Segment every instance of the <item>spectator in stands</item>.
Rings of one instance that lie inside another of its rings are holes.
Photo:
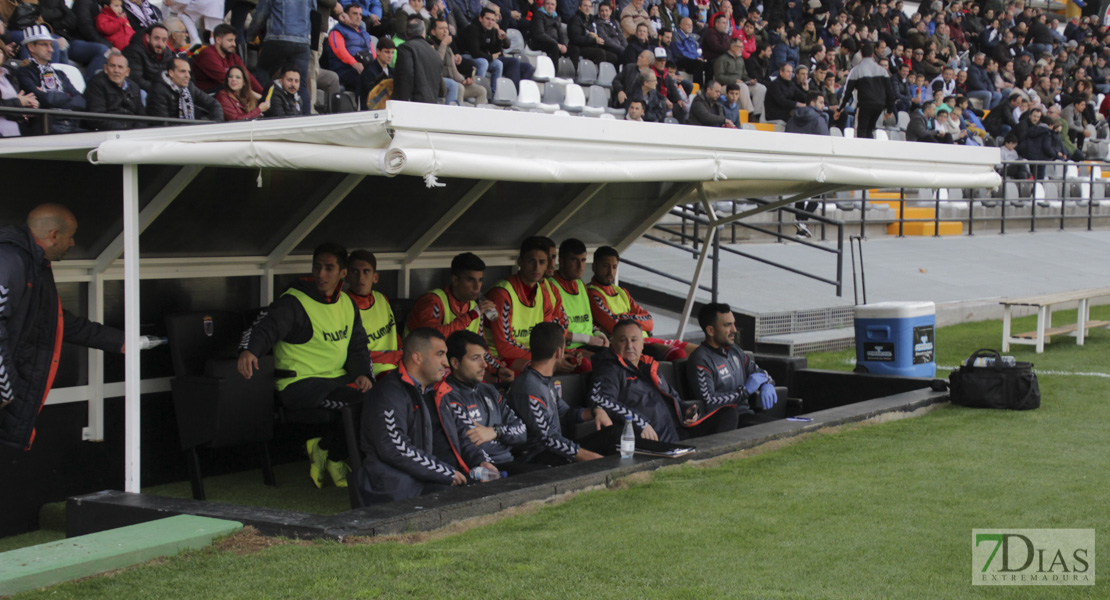
[[[678,31],[682,18],[689,18],[690,13],[688,4],[684,2],[680,4],[675,0],[663,0],[660,7],[661,26],[672,31]]]
[[[84,95],[88,112],[130,116],[141,116],[146,114],[141,99],[139,86],[136,82],[128,78],[129,70],[126,57],[117,49],[112,49],[103,71],[92,77],[87,83]],[[112,130],[140,128],[145,124],[122,120],[97,120],[87,120],[87,128],[95,130]]]
[[[453,39],[448,30],[448,23],[442,19],[436,19],[429,41],[441,57],[443,68],[442,74],[448,91],[445,100],[445,104],[458,104],[469,98],[474,98],[476,105],[487,104],[487,92],[486,88],[475,83],[472,75],[474,68],[474,62],[455,55],[451,48]],[[468,69],[465,76],[461,69]]]
[[[165,26],[160,23],[154,23],[147,28],[141,36],[134,36],[128,46],[122,50],[127,59],[131,74],[131,78],[139,85],[141,89],[149,94],[157,83],[161,81],[161,73],[168,69],[174,56],[167,48],[169,34]],[[135,6],[129,2],[128,6]]]
[[[345,8],[352,3],[359,3],[362,9],[362,19],[370,33],[380,38],[386,36],[389,32],[388,25],[392,19],[385,13],[382,0],[346,0],[336,3],[331,12],[339,22],[343,22],[343,16],[347,14]],[[390,15],[392,7],[389,2],[383,3],[390,8]],[[347,23],[352,26],[355,24]]]
[[[644,0],[632,0],[621,10],[620,19],[622,29],[626,38],[630,38],[635,35],[637,26],[641,24],[650,25],[650,19],[647,11],[644,7]]]
[[[1019,142],[1018,138],[1015,134],[1011,133],[1004,138],[1002,147],[1000,149],[1001,159],[1005,170],[1006,176],[1012,179],[1027,180],[1033,177],[1027,165],[1023,164],[1011,164],[1021,160],[1016,148]]]
[[[1052,31],[1047,24],[1047,15],[1042,13],[1032,20],[1029,24],[1028,30],[1023,43],[1027,51],[1038,57],[1043,54],[1052,52],[1054,40],[1052,35]]]
[[[1004,138],[1017,124],[1015,113],[1021,105],[1022,97],[1020,93],[1014,91],[1009,97],[1006,103],[1000,104],[994,109],[984,118],[983,123],[988,133],[997,138]]]
[[[996,89],[993,76],[991,75],[987,57],[983,52],[977,52],[972,59],[972,63],[968,66],[967,77],[968,96],[980,100],[983,104],[983,109],[992,110],[1002,101],[1002,94]],[[993,60],[989,60],[989,64],[994,64]]]
[[[713,28],[703,31],[701,41],[702,55],[708,63],[714,63],[717,58],[727,53],[731,45],[731,37],[729,34],[728,17],[720,14],[713,24]]]
[[[625,65],[617,77],[612,81],[613,102],[615,107],[626,107],[629,99],[642,84],[640,80],[640,72],[644,69],[649,68],[653,61],[653,52],[645,49],[637,58],[636,63]]]
[[[607,62],[617,65],[619,59],[617,54],[606,49],[606,41],[597,31],[596,18],[592,15],[592,0],[579,0],[578,9],[567,25],[567,35],[570,46],[574,47],[579,55],[596,63]]]
[[[647,51],[654,51],[655,45],[650,36],[650,28],[647,24],[642,24],[637,26],[635,35],[629,38],[623,54],[620,59],[623,64],[627,64],[635,62],[640,53]]]
[[[740,102],[744,110],[749,112],[749,121],[758,122],[765,109],[765,100],[768,88],[747,74],[745,59],[742,57],[743,43],[739,38],[733,38],[731,42],[729,51],[717,59],[714,65],[714,79],[725,86],[735,83],[739,88]]]
[[[248,380],[259,367],[258,358],[273,349],[275,368],[296,373],[275,379],[278,399],[287,410],[319,409],[338,410],[347,403],[361,402],[373,384],[371,362],[367,346],[367,339],[356,304],[340,290],[347,270],[347,251],[338,244],[324,243],[313,250],[312,279],[298,279],[261,314],[241,341],[237,371]],[[321,437],[308,440],[306,446],[310,459],[310,477],[318,488],[323,487],[327,473],[338,487],[347,487],[346,476],[350,469],[345,462],[347,451],[341,426],[335,420]],[[325,325],[333,334],[324,336],[320,328]],[[364,430],[364,449],[368,439]]]
[[[174,58],[169,69],[161,73],[161,81],[150,90],[147,102],[147,110],[149,115],[179,119],[223,121],[223,110],[213,97],[198,88],[191,80],[191,66],[186,59]]]
[[[804,91],[793,82],[794,68],[789,62],[783,64],[779,69],[779,77],[773,81],[768,88],[766,100],[766,118],[768,122],[781,120],[784,124],[789,118],[791,111],[806,104],[806,96]]]
[[[1020,156],[1026,160],[1039,161],[1068,160],[1059,136],[1062,127],[1059,123],[1055,123],[1050,126],[1040,121],[1044,113],[1040,107],[1034,107],[1022,115],[1018,125],[1014,130],[1019,140],[1017,150]],[[1044,179],[1046,165],[1037,165],[1032,168],[1036,179]]]
[[[436,431],[435,456],[469,474],[470,469],[484,461],[496,471],[504,472],[511,476],[536,470],[543,467],[515,461],[512,450],[522,445],[527,439],[527,428],[495,386],[483,382],[483,375],[486,369],[486,346],[483,337],[470,331],[458,331],[447,338],[447,356],[450,368],[449,375],[435,386],[434,401],[443,432]]]
[[[299,75],[297,93],[299,97],[298,107],[303,115],[310,115],[312,103],[307,85],[301,86],[299,81],[307,81],[311,57],[312,15],[316,9],[316,0],[260,0],[245,36],[252,40],[264,27],[266,32],[259,51],[258,63],[259,79],[269,78],[276,68],[290,63],[297,68]],[[280,104],[271,98],[271,112]],[[278,78],[285,74],[277,74]]]
[[[39,23],[49,26],[58,44],[55,57],[51,61],[64,63],[70,60],[84,66],[84,78],[90,78],[102,69],[110,46],[83,39],[78,31],[76,17],[65,0],[38,0],[32,3],[39,6]]]
[[[134,31],[149,31],[151,26],[162,23],[162,13],[160,9],[152,4],[149,0],[127,0],[127,3],[123,5],[126,10],[128,18]],[[128,57],[133,69],[135,68],[134,62],[131,57]]]
[[[477,23],[472,23],[464,29],[460,37],[460,43],[464,57],[473,60],[476,65],[475,77],[484,77],[488,69],[492,90],[496,94],[498,79],[503,76],[513,81],[518,88],[521,78],[531,78],[534,68],[528,63],[518,59],[504,56],[504,50],[509,47],[509,42],[504,31],[497,26],[497,11],[486,5],[482,11]]]
[[[534,49],[542,51],[555,61],[564,56],[570,58],[576,65],[578,60],[577,47],[569,45],[568,33],[562,29],[562,22],[556,11],[556,0],[544,0],[542,6],[536,9],[532,17],[530,44]]]
[[[51,59],[55,49],[55,40],[46,25],[34,25],[24,31],[22,43],[31,57],[16,71],[21,91],[35,95],[39,108],[79,111],[86,109],[85,100],[72,84],[64,72],[54,69]],[[55,118],[50,120],[50,133],[67,133],[77,130],[77,123],[70,119]]]
[[[671,51],[679,68],[689,73],[694,81],[700,86],[705,84],[704,72],[706,67],[706,60],[702,58],[702,51],[693,33],[693,22],[689,17],[685,17],[680,20],[679,26],[674,33],[674,39],[671,45]]]
[[[558,268],[547,281],[551,290],[557,295],[568,320],[568,347],[572,349],[588,346],[596,348],[608,346],[608,339],[594,327],[586,284],[581,280],[587,260],[587,250],[583,241],[573,238],[569,238],[561,243],[558,250]],[[633,112],[630,105],[629,113]]]
[[[607,428],[618,431],[604,411],[596,408],[571,409],[556,390],[552,378],[565,362],[564,333],[560,324],[546,322],[537,324],[530,332],[527,344],[533,349],[531,362],[513,383],[507,395],[508,402],[526,428],[526,441],[513,449],[518,461],[535,464],[560,465],[602,458],[595,450],[604,448],[611,453],[617,439],[610,435],[606,436],[600,430]],[[563,430],[575,423],[588,421],[595,420],[596,427],[603,435],[593,451],[565,437]]]
[[[614,247],[602,246],[595,251],[592,267],[593,271],[593,278],[587,288],[591,303],[591,308],[594,325],[598,330],[611,335],[618,321],[630,319],[640,324],[644,332],[650,335],[654,327],[654,322],[650,313],[635,302],[628,290],[616,284],[620,258],[619,253]],[[688,352],[695,347],[680,340],[670,340],[652,337],[646,339],[645,343],[653,347],[653,351],[662,356],[662,360],[675,360],[686,357]]]
[[[448,367],[446,343],[441,333],[427,328],[413,331],[405,338],[402,364],[373,387],[364,403],[360,442],[365,458],[357,476],[358,493],[364,505],[402,500],[467,484],[466,476],[434,455],[433,411],[427,395],[443,377]]]
[[[346,281],[347,287],[346,292],[354,302],[359,311],[362,323],[368,339],[368,348],[371,358],[374,377],[378,378],[386,372],[398,368],[402,357],[401,346],[401,335],[388,299],[381,292],[373,289],[379,279],[376,256],[367,250],[355,250],[349,254]]]
[[[645,110],[643,101],[639,99],[630,99],[628,102],[627,111],[625,115],[625,120],[631,121],[644,122],[644,118]]]
[[[892,90],[894,94],[895,102],[895,110],[901,112],[908,112],[912,109],[914,101],[913,96],[910,90],[912,86],[910,78],[912,75],[908,64],[903,63],[898,69],[898,74],[891,79]]]
[[[259,101],[259,96],[254,93],[248,82],[250,77],[245,67],[236,65],[229,68],[225,77],[225,83],[223,89],[219,90],[215,96],[223,111],[226,121],[245,120],[259,119],[270,107],[270,101],[265,99]],[[234,41],[234,31],[231,37]]]
[[[127,46],[135,33],[124,13],[123,0],[112,0],[102,8],[96,19],[96,29],[115,49],[121,50]]]
[[[213,44],[203,47],[193,58],[193,64],[196,83],[199,88],[209,93],[214,93],[220,90],[224,85],[230,68],[236,66],[245,70],[245,65],[241,57],[237,54],[236,41],[236,31],[229,25],[221,24],[216,26],[212,33]],[[257,94],[261,94],[264,87],[252,76],[248,75],[247,87]]]
[[[726,303],[709,303],[698,312],[698,322],[705,336],[705,342],[695,350],[686,364],[686,375],[692,398],[704,402],[708,411],[718,407],[731,408],[738,413],[732,418],[742,428],[775,420],[765,412],[776,404],[777,397],[773,380],[767,372],[756,364],[736,343],[737,328],[734,314]],[[754,412],[750,404],[754,399],[761,412]]]
[[[723,108],[726,119],[734,123],[741,123],[739,112],[742,108],[740,101],[740,85],[735,83],[731,83],[725,86],[725,92],[717,99]]]
[[[658,90],[659,84],[657,76],[651,69],[645,69],[641,71],[639,80],[641,84],[640,88],[632,94],[631,98],[642,102],[644,106],[644,113],[643,120],[650,122],[663,122],[672,107],[672,103],[661,95]]]
[[[589,401],[595,408],[604,410],[612,421],[620,422],[630,418],[638,437],[647,440],[675,443],[685,438],[734,430],[737,425],[737,408],[733,405],[714,406],[707,414],[702,414],[696,402],[684,400],[660,374],[658,361],[644,354],[644,334],[638,321],[631,319],[622,319],[614,325],[610,348],[595,354],[596,368],[591,372]]]
[[[366,66],[366,70],[372,74],[368,77],[375,87],[384,79],[392,79],[393,75],[393,67],[391,66],[396,50],[394,42],[388,38],[383,38],[379,40],[377,47],[377,54],[374,62]]]
[[[401,20],[397,23],[407,23],[410,18],[414,16],[420,17],[424,21],[427,29],[433,16],[426,7],[425,0],[408,0],[400,4],[400,12]]]
[[[945,96],[956,95],[956,83],[954,75],[954,71],[950,66],[945,66],[940,75],[930,81],[930,88],[932,92],[942,91]]]
[[[723,108],[718,100],[721,94],[721,88],[720,83],[714,80],[709,80],[704,87],[692,100],[687,124],[715,127],[736,128],[737,124],[727,119]]]
[[[681,122],[685,120],[685,115],[688,108],[684,90],[680,90],[680,83],[668,73],[668,62],[667,53],[664,46],[653,49],[654,59],[649,68],[657,77],[657,90],[667,102],[673,117]],[[669,35],[668,31],[662,35]]]
[[[602,38],[606,51],[613,54],[617,59],[614,64],[619,66],[619,61],[627,44],[627,40],[620,25],[619,20],[614,18],[611,4],[606,0],[599,5],[597,17],[592,22],[596,29],[597,35]]]
[[[291,63],[277,69],[277,79],[271,82],[264,96],[270,103],[270,110],[264,111],[264,115],[271,118],[282,117],[292,117],[304,114],[299,92],[301,88],[301,68]]]
[[[786,124],[786,131],[790,133],[798,133],[816,135],[829,135],[828,117],[825,112],[824,96],[819,92],[814,91],[808,93],[806,106],[795,109]]]
[[[801,34],[797,31],[791,31],[777,44],[773,48],[769,67],[773,69],[779,69],[782,65],[787,64],[797,67],[800,63],[799,47],[801,42]]]
[[[398,49],[394,80],[392,99],[435,104],[443,97],[445,85],[442,76],[442,60],[437,52],[425,38],[424,21],[412,17],[407,24],[407,41]]]
[[[936,106],[934,101],[928,100],[923,103],[922,108],[913,112],[906,130],[906,140],[911,141],[938,143],[953,143],[952,137],[945,133],[940,133],[935,130],[934,121],[936,114]]]
[[[566,315],[557,299],[543,280],[549,259],[546,242],[540,237],[534,236],[525,239],[522,243],[517,263],[518,273],[499,282],[487,294],[497,314],[485,322],[491,355],[514,372],[518,374],[532,357],[528,343],[528,334],[540,322],[554,322],[562,326],[566,321]],[[574,372],[579,365],[561,357],[557,368],[560,373]]]
[[[883,68],[873,60],[874,49],[870,43],[865,43],[861,49],[862,61],[850,71],[839,108],[841,112],[855,97],[856,109],[856,138],[871,138],[878,120],[885,113],[888,118],[893,116],[895,105],[895,98],[888,70]]]
[[[375,73],[366,67],[374,60],[370,37],[362,17],[362,6],[353,2],[346,7],[344,13],[347,18],[339,23],[328,33],[325,54],[327,56],[329,69],[335,72],[346,89],[355,93],[360,111],[365,109],[367,96],[374,84],[373,78]]]
[[[97,0],[73,0],[72,11],[76,24],[76,37],[83,40],[100,44],[109,49],[113,45],[96,29],[96,20],[102,9],[102,4]],[[126,11],[125,3],[120,6]]]
[[[35,108],[39,106],[37,97],[30,93],[20,90],[20,86],[15,74],[8,70],[6,66],[0,63],[0,106],[12,108],[28,107]],[[0,115],[0,137],[17,137],[22,135],[20,124],[26,121],[26,117],[20,117],[16,115]]]
[[[190,33],[183,20],[176,15],[171,13],[171,15],[166,17],[164,22],[169,33],[169,38],[167,44],[168,48],[176,55],[185,55],[190,47]]]

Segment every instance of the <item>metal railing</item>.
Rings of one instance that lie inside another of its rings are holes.
[[[196,120],[140,115],[128,115],[52,109],[41,109],[21,107],[0,107],[0,115],[41,117],[35,125],[33,135],[44,134],[50,131],[50,124],[53,119],[65,120],[98,121],[119,121],[135,124],[185,125],[211,123],[215,121],[194,119]]]

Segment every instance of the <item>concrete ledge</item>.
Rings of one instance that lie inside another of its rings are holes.
[[[180,515],[158,520],[11,551],[0,554],[0,596],[9,595],[130,566],[156,558],[206,546],[216,537],[233,533],[243,527],[242,523],[198,516]]]
[[[700,461],[752,448],[772,441],[788,439],[823,429],[880,418],[886,420],[919,414],[925,409],[948,400],[948,393],[931,391],[928,379],[890,378],[904,384],[922,388],[806,414],[812,421],[802,422],[783,420],[688,441],[699,451],[678,459],[654,458],[639,456],[624,461],[618,456],[531,473],[489,483],[387,504],[361,508],[330,516],[112,491],[105,491],[69,499],[67,507],[67,530],[71,535],[124,524],[151,520],[175,514],[190,514],[237,521],[257,528],[265,535],[340,540],[352,536],[371,536],[433,530],[462,519],[487,515],[532,501],[543,500],[562,494],[610,484],[630,474],[678,464],[691,460]]]

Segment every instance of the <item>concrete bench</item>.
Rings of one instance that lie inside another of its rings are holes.
[[[1002,351],[1008,351],[1011,344],[1035,345],[1037,353],[1043,353],[1045,344],[1050,342],[1052,336],[1056,335],[1073,334],[1077,340],[1077,345],[1083,345],[1087,329],[1110,326],[1110,321],[1090,321],[1090,300],[1096,298],[1110,295],[1110,288],[1096,288],[1092,289],[1008,299],[1001,302],[1004,308]],[[1037,329],[1034,331],[1012,335],[1012,310],[1014,306],[1029,306],[1038,308]],[[1077,324],[1052,327],[1052,314],[1054,306],[1071,302],[1078,302]]]
[[[0,553],[0,597],[98,574],[209,545],[214,538],[236,532],[244,526],[240,522],[188,515],[180,515]]]

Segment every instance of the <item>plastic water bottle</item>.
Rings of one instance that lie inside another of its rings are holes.
[[[995,362],[994,357],[979,357],[973,362],[972,366],[981,367],[993,366]],[[1010,356],[1001,356],[1001,361],[1004,366],[1008,367],[1012,367],[1016,366],[1016,361],[1014,357]]]
[[[156,336],[148,336],[140,336],[140,341],[139,350],[145,350],[150,349],[160,345],[167,344],[169,338]]]
[[[495,480],[507,475],[507,473],[499,473],[498,471],[489,469],[478,465],[470,470],[470,474],[472,479],[479,482],[487,482]]]
[[[483,313],[484,317],[488,320],[492,321],[496,321],[498,317],[498,312],[494,309],[486,309]],[[484,296],[479,299],[484,301],[486,298]]]
[[[628,459],[632,458],[635,451],[635,435],[631,416],[625,416],[625,424],[620,441],[620,452],[622,459]]]

